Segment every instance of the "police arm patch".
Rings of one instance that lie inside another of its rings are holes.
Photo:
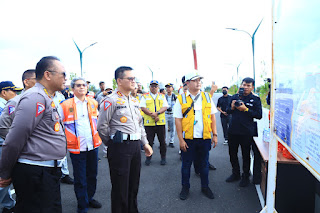
[[[37,101],[36,110],[36,118],[38,116],[45,111],[45,107],[42,103],[38,102]]]
[[[9,105],[8,108],[8,114],[11,115],[15,110],[15,106],[11,105]]]
[[[112,105],[111,102],[110,102],[106,100],[104,102],[104,110],[106,110]]]

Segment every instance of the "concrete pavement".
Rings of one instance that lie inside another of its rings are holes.
[[[215,195],[215,199],[211,200],[205,197],[201,192],[200,178],[196,176],[192,168],[190,181],[191,185],[189,198],[185,201],[179,200],[179,195],[181,188],[181,172],[180,174],[181,163],[178,153],[178,141],[177,136],[175,142],[175,148],[167,147],[167,165],[163,166],[160,165],[160,155],[158,147],[159,143],[155,139],[154,151],[151,166],[145,166],[144,163],[145,158],[142,152],[142,163],[140,185],[138,200],[139,211],[142,213],[164,213],[168,212],[179,213],[207,212],[214,213],[247,213],[260,212],[261,208],[254,184],[251,184],[245,188],[238,187],[239,182],[231,183],[226,183],[225,180],[231,173],[231,166],[229,161],[228,146],[223,144],[224,139],[223,136],[219,113],[216,114],[218,131],[218,146],[214,149],[210,151],[210,162],[216,166],[217,170],[209,172],[209,185]],[[98,182],[95,198],[102,203],[103,207],[100,209],[89,209],[89,212],[101,213],[111,212],[110,199],[111,185],[107,159],[103,157],[102,147],[98,152],[101,159],[99,163]],[[63,210],[64,213],[76,212],[77,201],[73,189],[72,185],[61,184],[61,191]],[[214,95],[214,100],[217,104],[217,99],[223,94],[219,93]],[[71,177],[72,175],[72,169],[71,160],[68,159],[69,166]],[[239,158],[240,165],[242,160]],[[239,156],[241,152],[239,149]]]

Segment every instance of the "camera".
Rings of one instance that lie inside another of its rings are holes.
[[[167,112],[172,112],[172,108],[170,106],[168,109],[167,107]]]
[[[239,88],[239,94],[238,92],[239,96],[239,99],[235,101],[237,102],[234,103],[235,107],[239,107],[241,104],[242,103],[244,102],[241,100],[244,93],[244,88]]]

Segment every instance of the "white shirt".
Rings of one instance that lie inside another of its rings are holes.
[[[0,98],[0,116],[7,102],[6,100],[1,97]]]
[[[140,101],[139,107],[142,108],[140,107],[145,107],[146,109],[146,100],[144,96],[143,95]],[[169,106],[167,101],[165,97],[164,96],[164,95],[158,98],[161,100],[163,100],[163,106],[161,107],[167,107]],[[155,100],[158,94],[154,94],[150,92],[150,94],[153,99],[154,100]],[[156,109],[156,111],[158,111],[161,109]]]
[[[195,116],[195,121],[193,134],[193,138],[203,138],[203,125],[202,106],[202,96],[201,94],[194,104]],[[174,106],[173,111],[173,117],[178,118],[183,118],[183,115],[180,102],[177,100]],[[212,99],[211,106],[211,114],[214,114],[218,112],[216,107]],[[194,100],[196,96],[193,96],[188,90],[186,93],[186,97],[190,96],[192,99],[193,100]],[[200,90],[198,94],[201,92]]]
[[[89,151],[93,149],[93,141],[91,129],[90,122],[88,114],[87,104],[88,102],[86,97],[84,101],[79,100],[76,96],[74,96],[74,100],[76,104],[77,115],[78,121],[76,127],[76,133],[77,135],[80,139],[80,151]],[[62,119],[64,119],[64,115],[61,107],[58,108],[59,113],[62,117]]]

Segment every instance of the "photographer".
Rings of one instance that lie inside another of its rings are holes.
[[[250,150],[252,143],[254,145],[253,136],[257,136],[257,123],[253,121],[254,118],[258,119],[262,119],[262,110],[260,98],[252,93],[252,91],[254,88],[254,79],[248,77],[243,79],[241,86],[239,90],[239,93],[232,96],[230,104],[227,108],[227,113],[232,115],[232,117],[228,132],[230,161],[232,166],[232,174],[226,180],[226,182],[232,182],[240,180],[240,168],[238,158],[238,150],[239,144],[241,147],[243,163],[243,172],[239,186],[242,187],[246,187],[250,183],[249,179],[250,161]],[[260,163],[257,159],[256,163]]]

